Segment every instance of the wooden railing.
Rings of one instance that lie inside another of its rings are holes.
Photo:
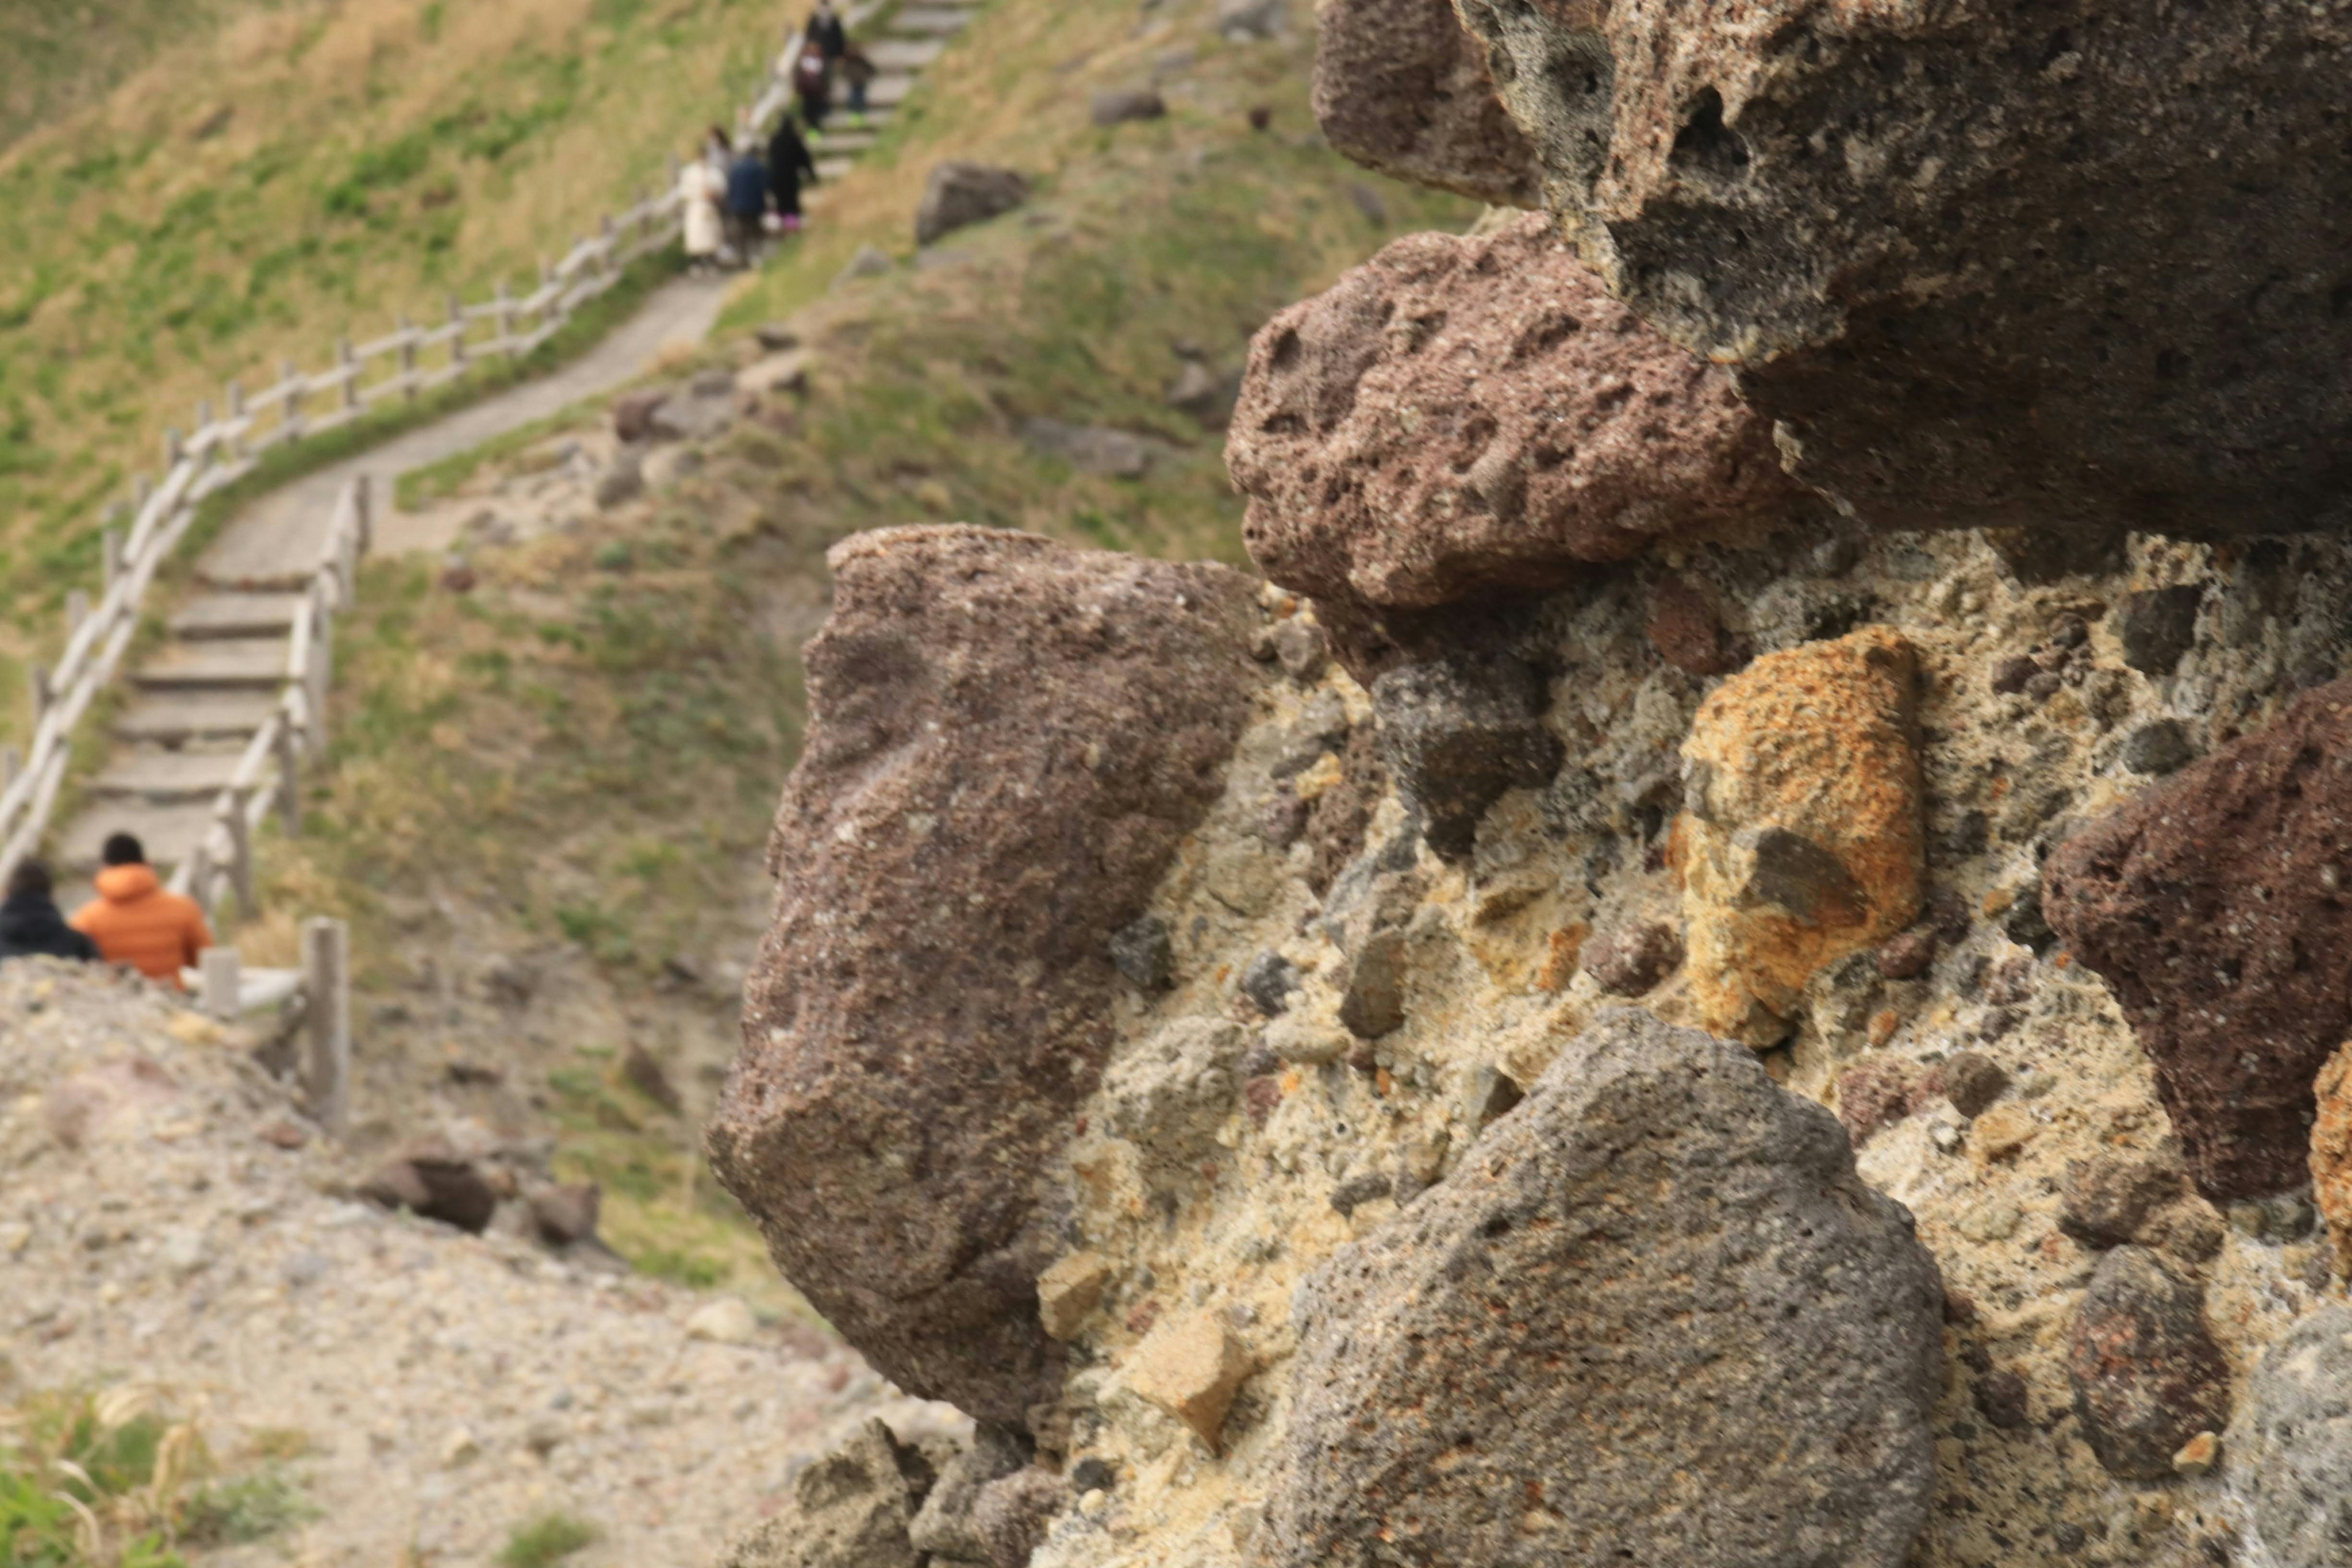
[[[683,228],[676,159],[667,188],[603,221],[556,261],[541,265],[538,287],[518,297],[500,280],[488,298],[470,304],[452,295],[444,321],[427,328],[402,317],[393,331],[363,343],[339,339],[328,367],[309,374],[284,361],[271,384],[249,394],[239,381],[227,384],[224,413],[200,403],[191,434],[165,433],[162,479],[134,479],[130,531],[104,531],[101,592],[94,609],[80,590],[68,595],[68,643],[54,668],[30,668],[32,734],[25,745],[0,746],[0,880],[43,843],[68,773],[78,729],[115,673],[141,621],[155,575],[192,526],[201,501],[251,472],[262,453],[349,424],[389,399],[411,400],[495,361],[526,356],[545,343],[584,305],[615,287],[630,263],[676,241]],[[226,795],[205,853],[184,862],[174,880],[211,904],[225,879],[250,900],[250,833],[270,808],[299,813],[299,794],[289,777],[299,750],[323,748],[331,615],[352,601],[353,563],[365,548],[368,499],[364,489],[338,501],[332,590],[325,560],[313,582],[307,642],[297,626],[301,722],[289,718],[296,689],[236,773],[250,792],[241,811]],[[796,30],[737,124],[761,126],[788,100],[790,68],[801,43]]]

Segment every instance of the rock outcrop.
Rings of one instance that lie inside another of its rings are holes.
[[[917,214],[915,234],[918,246],[930,246],[956,230],[990,219],[1019,207],[1029,199],[1032,187],[1026,176],[1014,170],[961,161],[947,161],[934,166],[928,176]]]
[[[1328,292],[1279,313],[1255,336],[1226,452],[1234,479],[1250,500],[1244,535],[1253,557],[1274,581],[1325,603],[1391,610],[1427,609],[1476,594],[1549,589],[1655,544],[1737,532],[1786,511],[1796,494],[1780,469],[1768,426],[1742,404],[1728,374],[1663,339],[1607,294],[1539,215],[1478,239],[1424,233],[1396,241]]]
[[[1916,655],[1910,644],[1889,629],[1874,627],[1762,658],[1717,689],[1700,708],[1683,748],[1685,813],[1677,827],[1692,978],[1706,1027],[1762,1047],[1784,1038],[1806,983],[1822,966],[1885,942],[1911,923],[1921,904],[1925,849],[1916,738]]]
[[[2199,1187],[2216,1200],[2277,1192],[2305,1182],[2315,1075],[2352,1026],[2352,681],[2308,691],[2273,724],[2191,764],[2073,836],[2051,856],[2042,879],[2042,911],[2073,952],[2104,977],[2156,1065],[2158,1083]]]
[[[1627,1010],[1608,1016],[1568,1049],[1460,1169],[1371,1236],[1339,1249],[1307,1286],[1286,1469],[1270,1501],[1258,1563],[1293,1568],[1372,1562],[1437,1565],[1595,1561],[1898,1568],[1927,1510],[1942,1297],[1937,1272],[1902,1209],[1857,1180],[1844,1134],[1827,1113],[1777,1089],[1748,1053]]]
[[[1166,565],[1064,547],[1034,536],[950,527],[883,531],[835,547],[834,615],[805,654],[814,722],[779,812],[769,862],[780,883],[773,922],[746,991],[743,1049],[707,1138],[715,1172],[760,1223],[781,1268],[856,1345],[900,1385],[1015,1427],[1058,1386],[1058,1355],[1038,1322],[1034,1280],[1056,1252],[1037,1173],[1103,1068],[1116,976],[1109,936],[1138,918],[1178,842],[1213,802],[1259,678],[1248,655],[1252,595],[1247,580],[1219,567]]]
[[[785,1510],[734,1544],[719,1568],[922,1568],[926,1560],[909,1541],[909,1531],[934,1481],[930,1459],[916,1449],[901,1443],[884,1422],[873,1419],[848,1441],[797,1472]]]
[[[2077,7],[1969,13],[1771,0],[1737,14],[1685,0],[1579,8],[1463,1],[1464,19],[1487,41],[1499,91],[1543,157],[1548,195],[1613,292],[1677,342],[1738,369],[1747,397],[1782,430],[1794,471],[1885,527],[2013,526],[2040,534],[2273,532],[2352,525],[2339,455],[2352,430],[2352,316],[2342,259],[2352,248],[2352,161],[2335,125],[2352,37],[2333,8],[2284,12],[2246,5],[2113,15]]]
[[[2335,1568],[2352,1552],[2352,1308],[2335,1304],[2303,1319],[2273,1343],[2252,1379],[2248,1414],[2233,1442],[2251,1506],[2252,1524],[2269,1562],[2278,1568]]]
[[[1449,0],[1322,0],[1317,8],[1318,32],[1312,108],[1331,145],[1360,163],[1396,177],[1469,195],[1490,204],[1531,207],[1540,201],[1540,175],[1534,148],[1496,97],[1484,44],[1465,30]]]

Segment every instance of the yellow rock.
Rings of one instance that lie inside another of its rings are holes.
[[[1809,977],[1825,965],[1884,942],[1911,923],[1920,908],[1924,855],[1916,729],[1916,654],[1909,643],[1891,629],[1872,626],[1841,638],[1765,656],[1713,692],[1701,706],[1685,745],[1685,805],[1672,847],[1683,876],[1690,984],[1705,1027],[1762,1049],[1785,1037]]]
[[[1081,1251],[1068,1255],[1051,1266],[1039,1278],[1037,1286],[1041,1321],[1047,1335],[1065,1342],[1074,1337],[1085,1318],[1096,1308],[1111,1276],[1110,1266],[1095,1253]]]
[[[2191,1478],[2201,1477],[2210,1473],[2218,1462],[2221,1444],[2216,1434],[2209,1430],[2198,1433],[2173,1456],[2172,1466],[2177,1473]]]
[[[220,1044],[226,1033],[216,1022],[194,1012],[176,1011],[166,1026],[166,1032],[176,1041],[188,1046],[209,1046]]]
[[[1247,1351],[1215,1313],[1204,1310],[1189,1313],[1161,1325],[1139,1346],[1124,1373],[1132,1393],[1184,1423],[1213,1451],[1218,1449],[1222,1429],[1236,1392],[1255,1369]]]
[[[2326,1219],[2328,1233],[2335,1239],[2337,1273],[2352,1273],[2352,1044],[2347,1044],[2324,1066],[2315,1083],[2318,1112],[2311,1134],[2309,1157],[2315,1203]]]
[[[2014,1158],[2039,1131],[2039,1124],[2025,1108],[2012,1104],[1998,1104],[1978,1116],[1970,1124],[1968,1134],[1969,1152],[1979,1163],[1991,1163]]]

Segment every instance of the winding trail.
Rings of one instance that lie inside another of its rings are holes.
[[[299,591],[317,570],[337,498],[355,477],[370,475],[383,509],[402,475],[464,452],[627,384],[656,368],[667,351],[701,344],[717,322],[730,279],[679,278],[655,291],[632,318],[572,363],[286,485],[240,509],[196,563],[203,592],[173,616],[170,641],[127,678],[128,698],[113,724],[111,752],[55,845],[64,870],[77,878],[94,871],[105,837],[124,830],[140,837],[152,862],[169,874],[202,842],[241,756],[281,698]],[[816,146],[820,180],[835,179],[872,145],[920,76],[968,24],[982,0],[923,0],[889,10],[889,0],[867,0],[845,13],[854,30],[880,16],[864,44],[879,71],[869,90],[870,114],[863,124],[843,120]],[[764,118],[783,106],[781,75],[754,114]]]

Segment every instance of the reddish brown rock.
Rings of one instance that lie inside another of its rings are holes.
[[[2229,1416],[2229,1365],[2205,1326],[2201,1288],[2168,1271],[2154,1253],[2138,1247],[2119,1247],[2104,1257],[2080,1305],[2071,1331],[2067,1363],[2076,1413],[2087,1441],[2104,1467],[2120,1478],[2147,1480],[2169,1479],[2174,1453],[2200,1432],[2222,1430]]]
[[[1312,106],[1331,145],[1356,162],[1393,176],[1467,195],[1496,205],[1535,206],[1541,197],[1535,150],[1496,98],[1485,44],[1466,32],[1449,0],[1324,0],[1317,8],[1318,37]]]
[[[1647,637],[1661,658],[1691,674],[1707,676],[1726,673],[1738,667],[1738,654],[1713,604],[1683,576],[1668,575],[1653,587]]]
[[[1423,234],[1398,240],[1324,294],[1279,312],[1256,336],[1228,443],[1227,464],[1249,503],[1244,532],[1252,555],[1273,580],[1331,605],[1402,611],[1438,605],[1487,590],[1527,592],[1561,585],[1593,563],[1626,560],[1657,541],[1735,533],[1790,505],[1796,491],[1780,471],[1768,426],[1743,405],[1729,376],[1659,337],[1609,296],[1538,215],[1479,238]],[[1344,634],[1345,618],[1326,610],[1325,624]]]
[[[1225,568],[1145,562],[1013,533],[946,527],[879,531],[835,546],[834,614],[805,655],[813,721],[803,759],[786,787],[769,855],[780,885],[772,923],[746,990],[743,1047],[707,1138],[714,1170],[760,1223],[779,1267],[877,1368],[904,1388],[1013,1426],[1059,1388],[1059,1352],[1039,1322],[1035,1279],[1065,1247],[1037,1184],[1076,1102],[1094,1089],[1108,1047],[1115,973],[1108,936],[1137,920],[1180,839],[1213,803],[1261,674],[1248,656],[1254,584]]]
[[[2042,884],[2042,914],[2074,953],[2104,978],[2156,1066],[2158,1087],[2199,1188],[2216,1201],[2276,1192],[2305,1182],[2315,1074],[2352,1028],[2352,682],[2341,681],[2304,694],[2273,725],[2209,754],[2066,840],[2048,859]]]
[[[1856,1148],[1866,1142],[1876,1131],[1908,1118],[1927,1096],[1927,1089],[1921,1077],[1906,1064],[1895,1061],[1864,1062],[1845,1070],[1838,1079],[1837,1113]]]
[[[1685,943],[1672,927],[1659,921],[1634,921],[1602,932],[1582,949],[1583,967],[1603,992],[1619,997],[1638,997],[1649,992],[1683,963]]]

